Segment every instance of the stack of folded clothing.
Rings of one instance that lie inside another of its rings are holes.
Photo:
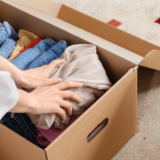
[[[56,42],[49,38],[42,40],[39,37],[32,33],[21,29],[18,35],[10,25],[5,21],[2,25],[0,22],[0,55],[8,59],[13,64],[17,67],[22,70],[26,70],[43,66],[48,64],[52,61],[58,58],[66,59],[64,63],[56,67],[51,73],[50,78],[60,78],[64,81],[77,81],[83,83],[83,87],[76,89],[67,89],[74,92],[78,95],[83,99],[83,103],[78,103],[72,100],[68,99],[72,106],[72,116],[69,116],[66,111],[66,120],[63,122],[59,115],[55,114],[36,115],[28,114],[29,115],[17,113],[12,116],[12,114],[8,113],[4,116],[1,122],[3,124],[22,136],[38,146],[42,148],[49,145],[56,138],[72,123],[88,108],[111,87],[111,83],[98,57],[97,53],[96,46],[88,44],[81,44],[73,45],[69,46],[67,42],[62,40],[63,41]]]

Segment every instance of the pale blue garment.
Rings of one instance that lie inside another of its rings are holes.
[[[30,64],[34,61],[36,57],[40,56],[43,52],[54,46],[57,43],[54,40],[50,39],[46,39],[39,42],[39,43],[32,48],[28,49],[22,53],[16,58],[12,61],[12,65],[13,64],[18,68],[22,70],[25,70],[29,68]]]
[[[18,35],[9,23],[5,21],[5,22],[2,23],[4,24],[0,23],[0,44],[1,46],[3,42],[9,38],[10,38],[16,41],[18,40]]]
[[[50,63],[52,61],[58,58],[60,58],[63,53],[68,46],[67,42],[65,41],[60,41],[57,43],[52,47],[46,51],[45,51],[31,63],[28,69],[40,67],[44,65],[46,65]]]
[[[7,59],[12,51],[15,47],[16,43],[16,41],[13,41],[15,40],[8,38],[10,39],[7,39],[5,40],[0,48],[0,55],[5,58]]]

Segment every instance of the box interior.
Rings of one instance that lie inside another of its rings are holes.
[[[100,105],[102,115],[97,115],[94,117],[98,119],[98,121],[91,122],[89,128],[86,129],[85,133],[89,134],[91,130],[105,118],[106,109],[108,111],[107,113],[108,117],[117,115],[123,111],[124,113],[118,115],[122,115],[114,119],[114,125],[112,124],[111,130],[107,129],[107,131],[111,137],[114,136],[121,139],[121,143],[117,146],[115,151],[113,148],[112,152],[107,156],[109,157],[114,155],[126,142],[135,132],[136,128],[135,126],[136,118],[136,89],[137,82],[136,69],[132,69],[136,66],[136,62],[130,61],[123,57],[118,55],[128,54],[136,56],[122,48],[110,47],[111,43],[106,43],[106,41],[89,33],[76,28],[75,27],[53,18],[54,17],[46,17],[46,18],[45,21],[38,17],[32,15],[5,3],[0,0],[0,22],[7,21],[18,31],[20,29],[25,29],[36,34],[42,39],[47,38],[52,38],[57,41],[61,40],[65,40],[71,44],[94,43],[97,47],[97,52],[102,63],[110,80],[114,84],[112,88],[107,92],[75,122],[79,124],[76,127],[74,123],[61,135],[50,145],[46,149],[48,159],[54,156],[52,151],[56,144],[57,148],[62,144],[57,142],[60,140],[62,142],[64,139],[63,134],[66,138],[70,130],[74,132],[81,126],[87,118],[87,115],[93,116]],[[32,145],[31,143],[14,133],[5,127],[0,125],[0,128],[4,130],[4,132],[0,134],[7,140],[5,136],[6,131],[13,138],[12,143],[13,148],[17,140],[19,141],[18,145],[22,147],[22,143],[25,143],[27,147],[31,147]],[[37,147],[33,145],[34,147],[33,151],[26,151],[34,154],[43,151]],[[127,134],[124,139],[123,133],[118,126],[124,127],[124,131],[125,129]],[[117,126],[121,134],[118,137],[116,132],[112,133],[111,131],[117,128]],[[127,118],[132,118],[131,124],[130,121],[126,122],[123,115]],[[42,152],[41,155],[40,160],[46,158]],[[123,93],[127,94],[127,101],[124,101],[125,97]],[[122,107],[122,111],[120,108],[114,109],[115,105],[117,108],[119,105]],[[135,107],[128,108],[130,103]],[[103,104],[108,104],[106,103],[111,104],[107,107]],[[45,17],[43,14],[38,13],[40,16]],[[1,144],[0,147],[3,151],[3,147]],[[118,101],[114,101],[115,96]],[[127,132],[127,127],[131,128]],[[103,43],[99,45],[99,41]],[[65,26],[60,26],[61,23]],[[105,135],[103,131],[103,133],[103,138]],[[85,37],[86,34],[89,38]],[[115,144],[116,140],[112,143]],[[108,47],[111,50],[107,50]],[[120,123],[115,124],[118,121]],[[75,143],[80,140],[76,140]],[[103,139],[99,140],[102,142]],[[81,32],[83,34],[80,36]],[[128,95],[128,90],[130,92]],[[12,146],[7,146],[8,148]],[[103,154],[106,152],[104,150]],[[31,160],[34,158],[32,156]],[[117,120],[120,118],[121,120]],[[88,138],[84,135],[84,137]],[[106,139],[107,141],[110,139]],[[112,147],[114,148],[114,144]],[[123,53],[116,53],[121,52]],[[120,94],[121,96],[117,95]],[[124,85],[124,87],[121,86]]]
[[[143,57],[134,53],[134,52],[128,50],[124,48],[105,39],[96,35],[96,34],[89,32],[83,29],[84,28],[76,27],[74,24],[66,22],[65,21],[58,18],[53,17],[55,16],[50,16],[41,12],[25,7],[17,4],[6,1],[5,2],[9,4],[10,4],[23,11],[24,11],[29,14],[50,24],[51,24],[62,30],[64,30],[70,33],[70,34],[80,38],[87,42],[94,44],[119,56],[134,63],[138,65],[143,59]],[[108,34],[108,32],[105,27],[103,30],[98,26],[96,31],[101,30],[103,34],[106,34],[106,31]],[[113,38],[112,37],[116,34],[113,32],[109,31],[109,37]],[[72,43],[77,43],[74,38],[73,36],[72,41]],[[83,15],[82,19],[86,19],[87,16]],[[71,14],[75,14],[77,13],[73,10],[74,12]],[[59,36],[61,36],[60,34],[62,33],[58,32]],[[64,8],[62,6],[60,10]],[[64,12],[62,13],[67,14],[69,13],[64,13]],[[16,1],[18,0],[14,0],[12,1]],[[95,28],[93,27],[91,26],[91,28]],[[45,5],[47,3],[44,3],[44,4]],[[45,1],[41,0],[42,1],[44,2]],[[25,3],[24,0],[23,3]],[[13,0],[9,0],[11,1]],[[78,16],[77,18],[79,18]],[[54,5],[53,6],[54,8]],[[82,22],[83,24],[83,21]],[[71,37],[70,38],[71,40]]]
[[[48,0],[37,0],[31,1],[11,0],[3,0],[9,2],[14,2],[14,3],[31,9],[36,10],[51,16],[56,17],[65,21],[71,24],[87,31],[107,40],[111,42],[129,50],[143,57],[144,57],[153,49],[160,49],[160,47],[157,46],[139,38],[125,32],[108,24],[102,22],[84,14],[71,8],[56,2]],[[39,3],[39,6],[37,7],[36,3]]]
[[[37,35],[42,39],[47,38],[52,38],[57,41],[62,40],[66,40],[70,45],[73,44],[92,43],[89,41],[85,40],[62,29],[57,27],[58,26],[49,23],[33,16],[27,13],[17,9],[16,8],[1,1],[0,10],[0,22],[7,21],[12,25],[14,29],[18,32],[19,29],[25,29],[36,34]],[[117,55],[110,51],[106,50],[107,47],[105,42],[105,44],[106,48],[102,48],[97,45],[97,51],[100,59],[102,63],[105,68],[108,75],[110,79],[113,84],[117,82],[129,69],[137,65],[133,62],[130,62],[124,58]],[[116,48],[117,49],[113,51],[119,52],[123,52],[126,50],[119,50]],[[66,26],[66,28],[68,27],[70,26]],[[25,16],[25,21],[24,19]]]

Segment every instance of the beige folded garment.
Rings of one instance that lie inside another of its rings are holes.
[[[24,48],[38,37],[39,36],[37,36],[32,33],[22,29],[19,31],[18,37],[21,39],[18,40],[14,49],[11,53],[8,59],[9,61],[13,61],[21,52]]]
[[[60,78],[64,81],[76,81],[80,82],[84,84],[83,87],[75,89],[75,88],[71,89],[67,89],[74,92],[80,96],[83,100],[83,102],[79,104],[71,99],[67,99],[67,101],[71,102],[72,108],[72,115],[78,115],[80,114],[95,101],[107,90],[111,87],[111,84],[101,63],[96,52],[96,46],[88,44],[81,44],[77,45],[73,45],[67,48],[62,55],[61,58],[66,60],[64,63],[56,67],[52,72],[50,76],[50,78],[55,78],[59,77]],[[68,124],[70,117],[69,117],[66,112],[66,120],[62,121],[59,115],[53,114],[35,115],[29,114],[30,117],[33,123],[37,124],[37,127],[39,127],[43,129],[49,129],[52,125],[56,128],[62,129]]]

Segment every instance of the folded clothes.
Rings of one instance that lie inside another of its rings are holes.
[[[18,37],[21,38],[17,41],[16,46],[10,55],[8,60],[10,61],[14,60],[17,56],[18,55],[19,55],[22,50],[33,41],[38,37],[32,33],[25,30],[22,30],[22,28],[19,32]]]
[[[16,41],[18,40],[18,36],[14,29],[11,27],[9,23],[5,21],[5,22],[2,23],[4,24],[0,24],[0,45],[2,45],[2,44],[6,39],[10,38]]]
[[[32,123],[30,119],[26,114],[22,113],[15,113],[13,118],[11,117],[11,113],[9,112],[2,118],[1,122],[2,124],[16,132],[18,134],[22,136],[31,142],[40,147],[43,148],[37,141],[37,136],[38,134],[36,132],[36,128],[34,124]]]
[[[23,49],[15,58],[16,58],[22,53],[27,50],[27,49],[32,48],[40,42],[41,40],[38,36],[37,38]]]
[[[46,51],[45,51],[31,63],[28,69],[40,67],[44,65],[48,64],[53,60],[57,59],[57,58],[61,57],[61,56],[65,50],[68,46],[66,42],[67,41],[61,41],[57,43],[52,47],[50,48]]]
[[[0,55],[5,58],[7,59],[12,51],[15,47],[16,43],[16,41],[13,41],[15,40],[8,38],[10,39],[6,39],[2,44],[0,48]]]
[[[22,70],[26,70],[34,60],[36,57],[40,56],[43,52],[47,50],[56,44],[57,43],[53,40],[48,38],[49,39],[46,39],[41,41],[36,45],[32,48],[28,49],[24,52],[22,53],[16,58],[12,61],[12,65],[13,64],[18,68]]]
[[[37,138],[38,143],[43,146],[47,146],[53,141],[67,129],[80,115],[76,115],[78,116],[72,116],[68,124],[69,125],[66,125],[64,129],[60,130],[53,127],[49,128],[51,129],[46,130],[42,129],[38,127],[37,126],[37,130],[36,130],[38,135]]]
[[[78,103],[70,99],[66,99],[71,103],[72,107],[72,115],[78,115],[82,113],[85,109],[85,108],[89,106],[95,101],[107,90],[111,87],[111,84],[101,63],[96,52],[96,46],[88,44],[81,44],[77,45],[73,45],[67,48],[61,57],[63,59],[65,59],[65,62],[54,69],[53,70],[50,76],[52,78],[56,78],[58,77],[62,79],[62,81],[75,81],[80,82],[84,84],[83,87],[76,89],[78,88],[67,89],[74,92],[78,95],[83,99],[83,103]],[[48,130],[52,125],[56,128],[61,129],[63,129],[68,123],[70,118],[66,112],[66,120],[62,121],[59,115],[53,114],[49,114],[35,115],[29,114],[30,117],[33,123],[37,125],[37,127]]]

